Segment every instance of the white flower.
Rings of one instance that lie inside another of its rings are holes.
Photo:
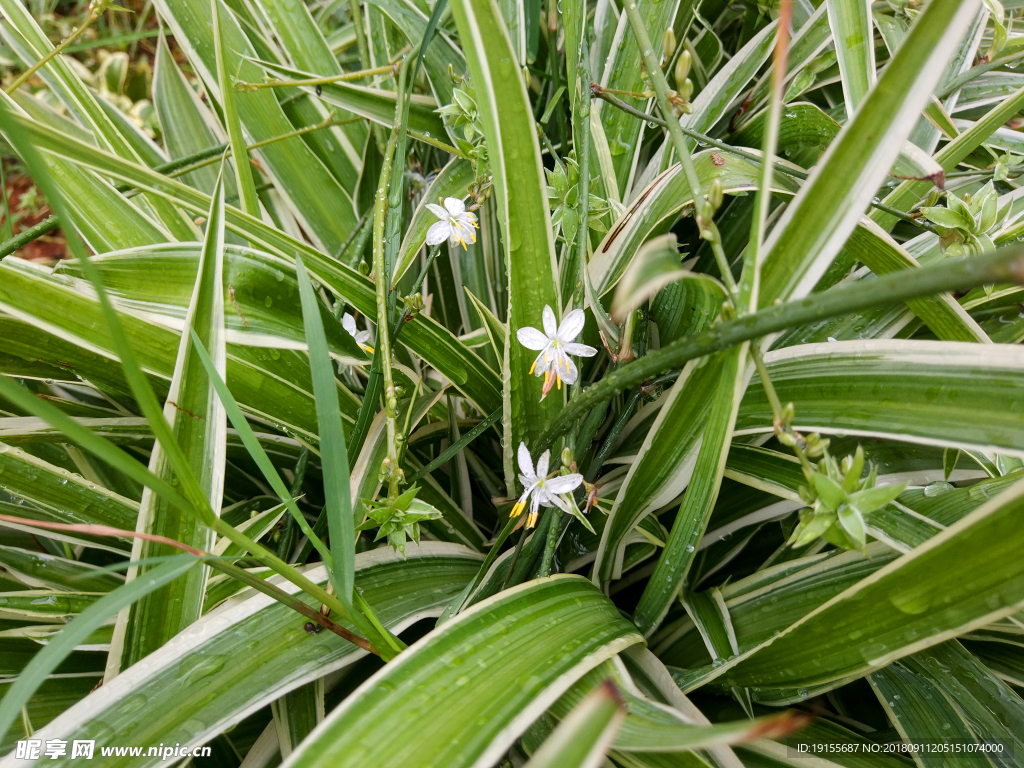
[[[517,330],[517,337],[521,344],[529,349],[540,351],[530,371],[537,376],[544,375],[543,399],[554,385],[556,381],[560,389],[563,381],[570,386],[577,380],[578,371],[570,356],[592,357],[598,352],[590,346],[573,342],[585,325],[585,312],[580,309],[572,310],[558,326],[552,307],[545,305],[542,315],[544,332],[528,326]]]
[[[348,313],[344,313],[342,320],[342,326],[353,338],[361,348],[371,353],[373,352],[373,347],[367,344],[370,338],[370,332],[367,330],[358,331],[354,317]]]
[[[519,479],[524,488],[524,492],[511,511],[511,517],[518,517],[524,510],[529,499],[530,509],[526,526],[532,529],[536,524],[540,506],[556,506],[566,512],[572,513],[570,502],[561,496],[575,490],[583,481],[582,474],[572,474],[547,478],[550,456],[550,451],[545,451],[538,460],[535,471],[530,453],[524,442],[518,448],[518,461],[521,473]]]
[[[440,220],[429,227],[426,237],[426,243],[431,246],[440,244],[447,238],[452,246],[459,242],[466,250],[466,238],[475,244],[477,223],[475,214],[466,211],[463,201],[456,198],[449,197],[444,200],[444,206],[429,203],[425,206]]]

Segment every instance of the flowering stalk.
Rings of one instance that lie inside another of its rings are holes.
[[[701,238],[710,243],[723,280],[734,298],[737,291],[713,216],[718,206],[710,199],[705,199],[701,184],[691,157],[688,145],[671,105],[674,95],[670,90],[662,69],[634,0],[627,0],[624,6],[629,22],[642,54],[644,64],[653,85],[658,106],[667,124],[668,130],[688,184],[694,194],[696,218]],[[721,203],[719,191],[717,203]]]
[[[396,435],[397,401],[391,364],[391,344],[388,320],[387,286],[384,248],[385,244],[384,230],[387,207],[387,192],[398,135],[397,127],[392,130],[385,154],[374,204],[373,264],[377,311],[377,343],[383,380],[387,438],[387,453],[382,468],[382,473],[389,482],[389,498],[397,497],[401,471],[399,463]]]

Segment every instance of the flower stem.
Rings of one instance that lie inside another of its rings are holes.
[[[285,80],[273,79],[260,83],[236,82],[235,89],[239,91],[252,91],[260,89],[325,85],[340,82],[348,82],[382,74],[394,73],[396,66],[389,64],[389,65],[331,76],[293,80]]]

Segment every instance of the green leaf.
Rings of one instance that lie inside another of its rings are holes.
[[[906,488],[906,483],[874,487],[852,493],[847,497],[847,504],[855,508],[863,514],[873,511],[896,499]]]
[[[299,136],[261,146],[258,155],[275,182],[275,187],[290,203],[290,207],[313,241],[334,254],[357,223],[350,190],[344,190]],[[172,30],[176,42],[188,56],[190,62],[202,79],[213,98],[223,101],[217,73],[214,33],[210,22],[210,7],[207,0],[158,0],[154,5],[160,18]],[[236,103],[239,118],[246,137],[254,143],[290,133],[294,129],[272,92],[263,89],[254,92],[237,94]],[[262,80],[262,69],[250,60],[256,53],[234,15],[221,7],[220,22],[224,46],[235,53],[238,70],[232,73],[236,81],[255,82]]]
[[[222,376],[226,367],[223,288],[224,216],[223,182],[217,180],[194,288],[185,321],[188,332],[183,332],[163,413],[174,438],[215,515],[219,513],[224,484],[226,453],[226,414],[190,336],[193,332],[211,353],[215,367]],[[108,677],[143,658],[201,617],[207,574],[204,568],[196,568],[170,584],[146,594],[118,618]],[[191,515],[182,512],[148,487],[143,493],[138,530],[173,539],[200,550],[211,551],[214,535]],[[150,472],[173,485],[182,482],[160,444],[155,445],[149,463]],[[132,551],[133,561],[170,554],[174,551],[167,546],[136,538]],[[146,574],[147,568],[129,570],[128,581]]]
[[[906,555],[884,567],[875,575],[858,583],[791,625],[787,630],[742,657],[722,677],[727,684],[752,686],[769,695],[776,689],[807,689],[813,686],[832,686],[882,667],[898,659],[1015,612],[1024,602],[1024,581],[1017,572],[1024,568],[1012,540],[1024,495],[1024,485],[1018,484]],[[814,655],[806,653],[809,647],[815,647]]]
[[[193,332],[193,341],[197,353],[225,410],[227,417],[231,422],[243,444],[274,491],[297,522],[301,530],[320,553],[326,563],[331,561],[330,552],[309,526],[277,471],[243,414],[201,341]]]
[[[814,486],[814,490],[829,509],[835,511],[846,501],[846,492],[834,481],[826,475],[820,472],[815,472],[811,478]]]
[[[642,244],[661,228],[671,226],[681,209],[693,202],[694,194],[679,166],[674,166],[655,179],[638,195],[636,200],[614,224],[595,251],[589,263],[590,276],[596,291],[603,296],[616,284]],[[756,189],[759,180],[760,166],[745,158],[707,150],[693,157],[698,177],[705,188],[715,179],[719,179],[725,194],[735,194]],[[773,190],[787,196],[796,192],[798,188],[796,180],[781,174],[775,174]]]
[[[86,479],[80,475],[50,463],[19,448],[5,443],[0,443],[0,486],[15,497],[27,501],[40,512],[40,518],[56,522],[74,524],[97,524],[134,531],[138,515],[138,503]],[[122,552],[131,547],[124,540],[108,539],[103,542],[107,547]],[[26,508],[24,516],[31,516],[30,508]],[[4,436],[10,440],[15,436]]]
[[[598,101],[595,105],[608,140],[614,176],[603,181],[607,185],[616,185],[616,199],[626,199],[638,161],[645,123],[607,103]],[[615,34],[619,45],[613,45],[612,52],[602,70],[597,70],[594,75],[603,87],[626,91],[639,92],[647,90],[646,75],[643,69],[640,49],[629,27],[628,19],[622,14]],[[652,41],[660,41],[666,29],[671,27],[678,13],[683,19],[690,15],[693,0],[641,0],[637,4],[640,15]],[[626,96],[622,99],[630,106],[643,111],[653,110],[653,100]]]
[[[641,246],[618,282],[610,313],[620,324],[628,312],[654,297],[663,288],[682,279],[700,280],[710,284],[712,290],[724,294],[724,288],[709,276],[683,269],[680,265],[680,257],[674,233],[651,239]]]
[[[390,128],[394,121],[397,96],[395,92],[341,81],[314,86],[300,86],[305,92],[314,94],[319,86],[320,96],[326,102]],[[446,136],[444,123],[436,113],[437,105],[433,98],[421,95],[411,95],[408,128],[430,137],[439,138]],[[317,75],[266,61],[257,61],[253,64],[282,79],[297,80],[317,79]]]
[[[875,69],[874,38],[870,9],[867,4],[858,0],[826,0],[829,24],[835,43],[847,115],[852,117],[876,81]]]
[[[211,0],[211,14],[216,66],[217,81],[219,86],[221,106],[232,152],[232,162],[236,184],[241,201],[241,209],[252,216],[259,217],[260,209],[255,190],[252,171],[235,101],[235,80],[234,73],[239,69],[235,63],[235,52],[228,47],[221,19],[224,13],[230,13],[226,8],[222,8],[220,0]]]
[[[333,362],[330,358],[316,297],[301,258],[297,256],[296,267],[312,375],[320,435],[320,449],[324,480],[325,506],[331,541],[331,570],[338,596],[347,607],[351,605],[354,582],[355,535],[349,484],[349,470],[344,431],[340,416]]]
[[[693,473],[677,517],[673,523],[669,538],[634,613],[634,621],[647,636],[658,627],[684,584],[696,551],[696,546],[704,532],[718,496],[739,403],[746,381],[745,373],[748,345],[742,344],[720,355],[719,372],[710,401],[704,405],[710,412],[693,469]]]
[[[591,690],[562,721],[548,737],[527,763],[525,768],[595,768],[601,764],[602,760],[625,716],[621,699],[613,682],[607,681]]]
[[[302,616],[267,596],[250,592],[204,618],[139,664],[129,668],[38,733],[39,738],[106,740],[111,728],[133,743],[204,743],[292,689],[334,672],[365,656],[365,652],[328,631],[311,634],[304,629]],[[366,600],[373,603],[382,622],[397,632],[424,618],[439,615],[445,604],[471,580],[482,556],[451,544],[427,543],[408,547],[406,561],[386,549],[357,555],[358,582]],[[161,757],[106,758],[109,766],[160,766]],[[317,584],[326,585],[328,575],[322,563],[302,569],[305,575]],[[319,604],[305,596],[304,600],[316,608]],[[276,576],[274,582],[289,590]]]
[[[940,339],[952,341],[973,341],[987,343],[989,338],[978,324],[950,293],[908,301],[907,305]],[[848,240],[845,248],[878,275],[887,274],[901,270],[918,268],[920,263],[870,219],[863,218]]]
[[[580,577],[561,575],[531,582],[506,590],[457,616],[416,643],[350,695],[300,747],[290,760],[303,766],[390,764],[445,765],[451,767],[493,765],[527,726],[574,681],[614,653],[642,640],[633,627],[602,594]],[[393,739],[396,729],[416,729],[418,739]],[[391,696],[397,690],[410,691],[406,696]],[[552,621],[558,624],[559,632],[551,632]],[[483,662],[486,673],[476,672]]]
[[[663,398],[664,402],[616,496],[597,551],[593,576],[596,584],[620,578],[626,537],[647,514],[671,502],[685,489],[690,480],[708,415],[705,404],[713,399],[721,379],[721,369],[726,357],[715,355],[704,361],[691,361],[685,368],[670,391]]]
[[[96,592],[109,592],[123,585],[124,579],[119,575],[100,570],[97,566],[77,561],[15,547],[0,545],[0,564],[19,581],[31,587],[52,589],[71,592],[85,591]]]
[[[947,342],[879,340],[859,342],[839,342],[793,347],[769,353],[765,359],[781,401],[798,403],[796,422],[800,430],[882,437],[918,443],[1021,455],[1024,451],[1017,424],[1024,414],[998,394],[1018,380],[1020,367],[1024,364],[1015,347],[1008,345],[982,345]],[[761,385],[755,381],[747,392],[736,422],[738,434],[772,433],[772,413]]]
[[[189,84],[175,62],[162,34],[158,41],[153,80],[153,99],[160,125],[163,141],[172,160],[177,160],[222,143],[215,132],[216,119]],[[181,177],[189,185],[208,194],[212,193],[218,176],[217,170],[212,164],[190,172]],[[226,198],[236,194],[234,184],[226,184]]]
[[[32,660],[0,702],[0,734],[6,734],[18,715],[21,708],[26,704],[45,677],[83,640],[118,612],[129,606],[142,597],[180,577],[196,566],[198,560],[192,556],[182,555],[121,586],[88,607],[55,638],[50,641]]]

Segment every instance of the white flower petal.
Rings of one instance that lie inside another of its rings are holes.
[[[548,494],[548,506],[556,506],[568,514],[570,511],[570,506],[567,500],[555,494]]]
[[[426,203],[426,208],[432,212],[438,219],[447,222],[449,218],[448,211],[443,207],[439,205],[430,203]]]
[[[449,197],[444,200],[444,207],[452,217],[456,217],[465,212],[465,204],[460,198]]]
[[[547,450],[542,454],[538,460],[536,470],[536,477],[543,478],[547,475],[550,461],[550,450]]]
[[[567,314],[558,328],[557,333],[558,338],[564,343],[570,342],[578,336],[583,329],[586,318],[584,311],[581,309],[576,309]]]
[[[543,350],[548,344],[548,338],[537,329],[530,327],[524,327],[517,330],[517,337],[520,343],[528,349],[536,351]]]
[[[371,335],[369,331],[363,330],[365,331],[360,331],[354,334],[354,338],[357,343],[361,345],[369,341]]]
[[[564,356],[562,362],[563,360],[564,365],[561,370],[561,377],[564,384],[571,385],[575,383],[578,377],[578,369],[568,356]]]
[[[572,342],[563,344],[563,348],[568,354],[583,357],[591,357],[597,354],[597,349],[584,344]]]
[[[583,478],[581,474],[575,473],[568,475],[555,477],[545,482],[545,490],[552,494],[560,494],[569,493],[579,487],[582,482]]]
[[[545,334],[549,339],[554,339],[557,335],[557,321],[553,310],[549,305],[545,305],[542,314],[543,326]]]
[[[532,497],[530,508],[531,508],[531,515],[536,515],[539,509],[542,499],[541,495],[535,492]]]
[[[523,441],[521,442],[518,451],[518,461],[520,469],[524,476],[528,478],[532,481],[537,477],[534,468],[529,450]]]
[[[342,325],[344,330],[354,337],[357,333],[357,329],[354,318],[350,313],[344,313],[342,320]]]
[[[547,350],[547,346],[540,353],[534,361],[533,370],[534,375],[538,377],[543,376],[548,371],[552,364],[554,358]]]
[[[426,237],[426,243],[430,246],[438,245],[448,239],[451,233],[451,229],[447,220],[436,222],[429,228]]]

